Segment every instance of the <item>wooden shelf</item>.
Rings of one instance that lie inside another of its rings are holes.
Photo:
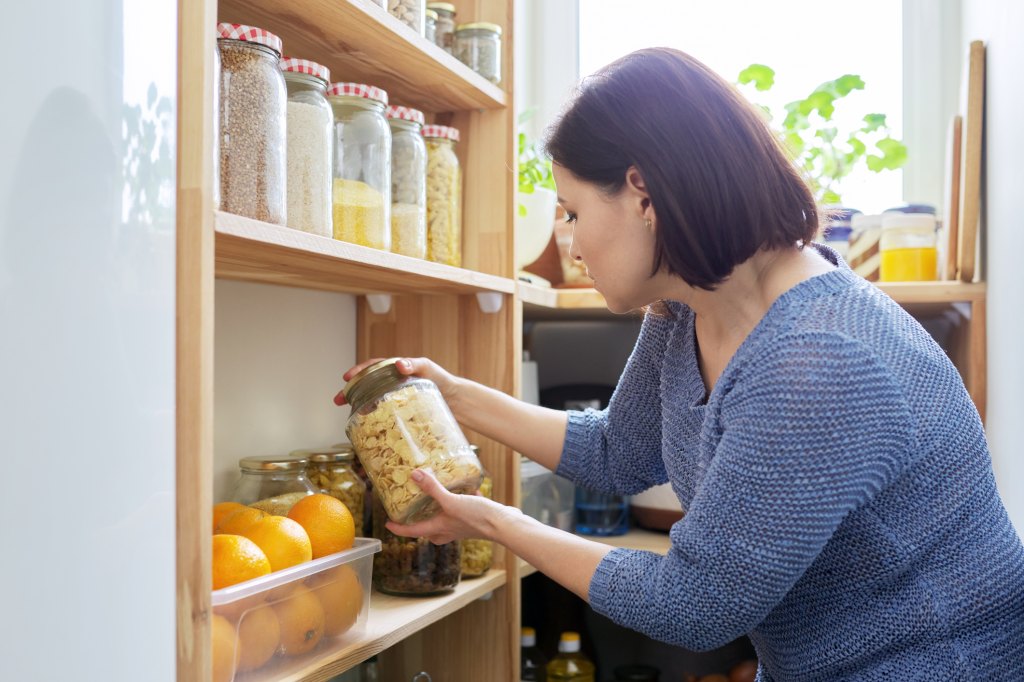
[[[218,11],[218,20],[257,26],[278,35],[283,41],[285,56],[309,59],[329,67],[335,81],[362,82],[384,88],[389,94],[391,103],[411,106],[432,112],[504,108],[508,100],[506,93],[424,38],[376,4],[367,0],[220,0]],[[502,21],[505,17],[491,17],[489,21]]]
[[[516,284],[513,280],[399,255],[336,240],[227,213],[219,212],[215,222],[216,277],[312,289],[354,293],[466,294],[484,292],[514,294]]]
[[[321,682],[330,679],[392,646],[409,636],[458,611],[472,602],[504,586],[506,582],[506,571],[493,569],[481,578],[461,582],[454,593],[435,597],[395,597],[374,591],[371,596],[370,611],[366,630],[355,640],[347,643],[341,648],[328,651],[310,660],[302,669],[283,676],[275,674],[273,670],[261,671],[259,677],[287,682]]]
[[[615,547],[648,551],[652,551],[664,555],[669,551],[671,544],[670,538],[668,533],[650,531],[636,528],[623,535],[617,536],[580,536],[590,540]],[[518,562],[518,573],[520,578],[532,575],[537,569],[519,557]]]

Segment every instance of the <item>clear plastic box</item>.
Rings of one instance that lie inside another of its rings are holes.
[[[353,548],[212,592],[214,682],[275,680],[303,667],[307,659],[326,649],[341,646],[355,638],[365,629],[369,609],[373,555],[381,550],[380,540],[356,537]]]
[[[521,508],[524,513],[548,525],[567,531],[573,531],[574,521],[574,501],[575,487],[572,482],[555,474],[538,463],[523,457],[521,463],[521,479],[522,499]]]

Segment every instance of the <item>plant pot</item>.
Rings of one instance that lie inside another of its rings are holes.
[[[554,191],[544,188],[536,188],[534,192],[529,194],[516,192],[517,208],[515,220],[515,252],[514,265],[517,273],[539,257],[550,241],[554,226],[557,196]]]

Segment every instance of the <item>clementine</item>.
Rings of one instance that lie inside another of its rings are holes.
[[[325,637],[335,637],[345,633],[355,625],[362,608],[364,593],[357,574],[349,565],[343,565],[315,575],[307,579],[307,584],[320,601],[325,613]]]
[[[263,665],[272,658],[280,643],[280,626],[277,616],[272,607],[268,606],[262,606],[245,614],[239,624],[238,629],[238,636],[240,655],[238,666],[239,670],[246,671],[255,670]]]
[[[240,535],[218,534],[213,536],[212,571],[213,589],[216,590],[271,573],[271,565],[266,555],[256,543]]]
[[[246,508],[245,505],[235,502],[223,502],[213,505],[212,524],[213,532],[217,532],[218,526],[229,516],[235,512]]]
[[[213,615],[211,621],[212,657],[212,682],[228,682],[232,680],[239,657],[239,652],[236,646],[236,631],[233,625],[225,618],[219,615]]]
[[[215,529],[215,533],[232,534],[243,534],[243,531],[257,521],[268,515],[265,512],[251,507],[243,507],[242,509],[229,513],[225,517]]]
[[[297,585],[291,597],[275,604],[272,607],[278,617],[281,635],[280,648],[281,653],[287,656],[297,656],[311,651],[319,642],[324,635],[325,613],[320,601],[309,589],[301,585]]]
[[[351,548],[354,544],[355,530],[353,516],[343,502],[329,495],[323,494],[314,494],[305,497],[296,502],[288,513],[288,517],[299,523],[306,531],[310,539],[313,559],[319,558]]]
[[[312,559],[312,551],[309,536],[300,524],[293,520],[282,516],[266,516],[246,528],[242,534],[261,548],[269,560],[272,571],[276,571],[308,561]]]

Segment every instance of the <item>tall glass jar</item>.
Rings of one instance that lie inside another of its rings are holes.
[[[493,541],[483,539],[471,538],[462,541],[461,572],[462,578],[474,578],[482,576],[490,570],[493,560]],[[479,493],[488,499],[492,499],[493,479],[485,472],[479,488]]]
[[[462,263],[461,186],[461,171],[454,144],[459,140],[459,130],[450,127],[431,125],[423,128],[428,154],[427,185],[427,207],[428,235],[427,256],[429,260],[459,267]]]
[[[425,14],[424,37],[431,43],[436,43],[436,29],[438,16],[436,10],[426,9]]]
[[[291,506],[301,498],[318,492],[306,475],[308,459],[297,457],[259,456],[239,459],[240,476],[232,492],[230,500],[239,503],[252,506],[274,515],[286,515]]]
[[[422,132],[425,117],[421,111],[404,107],[390,106],[387,113],[392,133],[392,190],[391,194],[392,252],[418,258],[425,258],[427,234],[426,196],[427,152]]]
[[[221,210],[221,192],[219,135],[220,117],[220,84],[222,67],[219,49],[215,43],[213,54],[214,71],[213,76],[213,87],[212,128],[214,132],[212,150],[212,171],[213,181],[212,202],[215,210]]]
[[[456,26],[455,18],[456,14],[456,9],[454,5],[450,3],[440,2],[429,2],[427,8],[437,13],[437,19],[435,37],[435,43],[447,52],[451,54],[453,51],[453,46],[454,34]]]
[[[375,588],[379,591],[391,594],[417,596],[435,595],[453,591],[458,584],[461,576],[461,545],[458,540],[442,545],[435,545],[426,538],[413,538],[394,535],[386,526],[388,518],[386,510],[378,495],[373,495],[373,536],[382,542],[381,551],[374,555],[372,579]]]
[[[454,493],[474,492],[480,485],[482,468],[436,385],[428,379],[400,374],[396,366],[397,358],[374,363],[360,372],[342,389],[352,409],[347,425],[347,434],[372,482],[373,488],[391,519],[399,523],[408,524],[428,519],[439,510],[436,502],[416,485],[411,476],[415,469],[431,469],[441,484]]]
[[[454,44],[454,56],[484,78],[496,84],[501,81],[501,40],[502,28],[496,24],[483,22],[460,25],[455,31]]]
[[[346,505],[353,517],[356,532],[362,535],[364,520],[364,508],[367,491],[366,485],[353,467],[355,460],[354,451],[350,445],[346,447],[329,447],[295,450],[290,455],[307,459],[309,463],[306,472],[307,477],[315,488],[320,492],[334,497]]]
[[[218,27],[218,45],[221,57],[220,104],[220,168],[222,209],[228,212],[280,225],[286,224],[286,87],[279,67],[282,45],[280,38],[262,29],[238,24],[220,23]]]
[[[400,20],[422,36],[424,35],[426,0],[388,0],[388,9],[391,14]]]
[[[385,113],[388,97],[384,90],[369,85],[350,83],[336,83],[330,86],[328,93],[335,120],[333,178],[333,231],[335,239],[388,251],[391,247],[390,231],[391,151],[392,137]]]
[[[902,213],[894,212],[883,214],[881,223],[882,227],[880,239],[880,281],[885,282],[910,281],[932,281],[938,279],[936,220],[934,215],[919,213]]]
[[[326,90],[330,77],[329,70],[320,64],[304,59],[289,58],[280,61],[288,92],[287,113],[287,211],[289,227],[327,237],[333,237],[331,210],[332,170],[331,145],[333,130],[333,112],[326,98]]]

